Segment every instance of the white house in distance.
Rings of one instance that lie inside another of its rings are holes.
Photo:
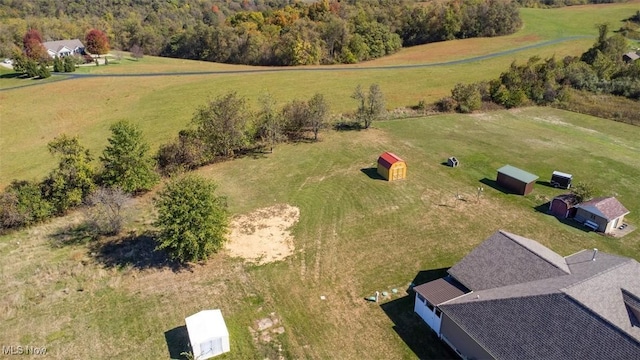
[[[204,310],[197,313],[186,318],[185,321],[191,345],[194,358],[200,360],[207,359],[230,351],[229,334],[224,319],[220,310],[216,309],[214,310]]]
[[[44,42],[43,45],[47,50],[49,56],[53,58],[57,56],[60,58],[73,55],[80,55],[84,53],[85,47],[83,43],[78,39],[73,39],[71,40],[61,40]]]

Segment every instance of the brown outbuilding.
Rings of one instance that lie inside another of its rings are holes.
[[[574,217],[576,214],[576,205],[578,205],[578,197],[573,194],[563,194],[555,197],[553,199],[549,205],[549,212],[556,217],[560,219],[565,219]]]
[[[523,195],[528,195],[533,189],[534,182],[539,178],[538,176],[517,168],[510,165],[506,165],[498,169],[497,179],[496,181],[498,185],[516,194]]]

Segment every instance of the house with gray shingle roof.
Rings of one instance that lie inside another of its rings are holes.
[[[535,241],[503,231],[498,231],[473,250],[459,262],[449,269],[447,277],[414,287],[416,295],[415,310],[436,333],[464,359],[640,359],[640,263],[632,259],[595,251],[585,250],[563,257]]]
[[[48,54],[53,58],[57,56],[60,58],[67,56],[76,55],[80,55],[84,53],[85,47],[83,43],[78,39],[74,39],[70,40],[61,40],[44,42],[43,45],[47,50]]]
[[[616,227],[622,224],[624,220],[624,216],[630,213],[615,197],[600,197],[578,204],[576,207],[576,213],[575,217],[576,221],[583,223],[587,221],[591,221],[599,226],[596,230],[606,234],[611,232],[616,229]]]

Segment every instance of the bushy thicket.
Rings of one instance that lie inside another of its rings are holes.
[[[0,230],[20,228],[40,222],[56,215],[62,215],[82,205],[86,205],[92,208],[86,213],[96,215],[87,217],[89,225],[103,233],[111,234],[121,229],[121,208],[129,193],[134,193],[149,189],[155,182],[156,172],[149,173],[148,163],[154,160],[144,154],[146,148],[139,132],[135,127],[123,121],[112,126],[114,133],[102,159],[105,166],[105,170],[97,170],[93,164],[93,157],[88,149],[81,144],[79,138],[62,135],[48,143],[49,152],[59,160],[57,165],[41,182],[23,181],[14,181],[0,193]],[[116,131],[125,127],[126,131]],[[111,181],[115,178],[121,181]],[[123,136],[123,132],[129,136]]]
[[[576,5],[597,4],[612,3],[623,2],[626,0],[516,0],[520,5],[524,7],[532,7],[536,8],[540,7],[545,8],[556,7],[571,6]]]
[[[449,102],[458,112],[469,112],[479,109],[482,104],[480,100],[491,101],[507,108],[511,108],[529,104],[544,105],[563,103],[568,100],[569,88],[595,93],[610,94],[640,101],[640,61],[625,63],[622,56],[628,49],[627,41],[620,33],[607,37],[608,29],[607,25],[600,25],[598,38],[595,44],[580,57],[567,57],[561,60],[553,58],[542,60],[538,57],[533,57],[525,64],[512,63],[509,69],[501,74],[499,78],[486,83],[472,84],[458,84],[452,91],[451,100],[442,99],[439,103],[443,110]]]
[[[297,99],[291,101],[278,108],[274,99],[268,93],[259,98],[259,111],[252,115],[247,108],[247,100],[234,92],[230,92],[211,101],[197,110],[193,118],[189,129],[182,130],[173,142],[160,146],[156,158],[159,170],[164,175],[171,175],[193,169],[212,162],[226,159],[249,152],[268,148],[272,151],[275,144],[286,141],[318,140],[318,132],[328,125],[329,105],[322,94],[316,94],[306,101]]]
[[[352,63],[375,58],[396,52],[402,47],[457,38],[504,35],[515,31],[521,24],[516,3],[511,0],[454,0],[419,6],[408,0],[377,0],[351,1],[323,0],[315,2],[284,0],[250,0],[221,2],[212,0],[132,1],[99,0],[87,2],[77,1],[35,2],[27,6],[22,2],[0,6],[0,55],[8,56],[21,46],[20,40],[28,27],[39,29],[45,41],[69,38],[82,38],[89,29],[96,28],[103,29],[109,38],[111,47],[126,50],[139,49],[138,53],[221,62],[268,65],[293,65],[343,63]]]

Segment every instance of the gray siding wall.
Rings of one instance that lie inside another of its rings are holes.
[[[442,318],[441,329],[440,327],[441,335],[445,341],[449,343],[454,349],[457,352],[461,355],[463,359],[495,359],[479,345],[463,330],[443,312]]]
[[[575,219],[583,224],[586,220],[590,220],[598,224],[599,228],[598,227],[598,231],[604,232],[607,227],[608,223],[606,219],[603,218],[590,213],[584,210],[585,209],[578,208],[576,214]]]

